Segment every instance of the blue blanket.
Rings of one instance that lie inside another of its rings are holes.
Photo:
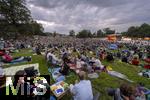
[[[4,65],[12,65],[21,63],[28,62],[27,60],[21,60],[23,61],[16,62],[4,63]]]
[[[48,71],[51,73],[52,77],[56,82],[63,81],[65,80],[65,76],[61,75],[62,74],[58,71],[62,68],[48,68]]]

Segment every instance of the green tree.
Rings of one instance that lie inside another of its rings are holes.
[[[35,21],[34,21],[28,26],[31,26],[32,31],[31,31],[33,35],[42,35],[44,30],[43,26],[41,25],[43,24],[40,24]]]
[[[145,23],[143,24],[139,27],[140,34],[141,32],[142,37],[150,37],[150,25]]]
[[[85,30],[85,29],[81,31],[77,34],[78,39],[79,38],[91,38],[93,36],[90,30]]]
[[[70,30],[69,35],[70,36],[74,37],[75,35],[75,31],[74,30]]]
[[[41,34],[43,32],[43,28],[41,24],[38,24],[35,20],[34,22],[31,16],[31,14],[29,10],[26,6],[26,0],[0,0],[0,32],[2,32],[6,34],[15,33],[16,37],[19,35],[24,35],[22,34],[28,35]]]
[[[87,30],[88,36],[88,37],[92,38],[93,36],[93,35],[90,30]]]
[[[0,3],[1,4],[0,9],[0,13],[5,19],[9,24],[17,25],[21,23],[30,23],[28,22],[32,21],[32,19],[30,13],[30,12],[26,6],[26,4],[25,0],[1,0]]]
[[[145,23],[140,26],[132,26],[128,28],[127,32],[123,32],[122,34],[129,37],[140,37],[138,38],[144,37],[142,38],[146,37],[150,37],[150,25]]]
[[[55,30],[53,33],[53,37],[56,37],[57,34]]]
[[[103,37],[104,35],[104,34],[101,29],[97,31],[97,37]]]
[[[105,34],[114,34],[115,32],[115,30],[111,30],[110,28],[104,28],[103,30]]]
[[[44,30],[41,24],[37,23],[36,21],[32,21],[31,23],[24,24],[20,24],[18,28],[18,32],[21,32],[21,34],[32,35],[42,35]]]
[[[95,32],[94,32],[92,37],[95,37],[93,38],[97,37],[97,33]]]

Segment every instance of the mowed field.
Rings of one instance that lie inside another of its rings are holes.
[[[103,73],[99,73],[99,77],[96,79],[88,79],[91,80],[94,93],[95,95],[95,91],[100,93],[100,99],[103,100],[112,100],[112,97],[108,96],[106,90],[110,87],[115,88],[119,87],[122,83],[128,83],[134,86],[135,86],[139,83],[144,83],[147,88],[150,88],[150,79],[143,77],[139,76],[138,73],[142,68],[128,64],[122,62],[118,60],[116,60],[113,62],[108,62],[104,60],[103,62],[102,60],[102,64],[107,66],[111,66],[113,70],[121,73],[127,76],[130,80],[135,81],[132,83],[130,83],[127,81],[114,77],[111,76],[106,73],[102,72]],[[32,61],[28,63],[22,63],[14,65],[11,66],[16,66],[28,64],[31,63],[29,64],[39,63],[39,68],[41,76],[42,75],[50,75],[50,77],[51,77],[50,73],[48,71],[48,67],[49,67],[46,61],[44,56],[42,55],[33,55],[33,54],[30,49],[26,49],[22,50],[18,53],[12,53],[13,57],[24,56],[32,56]],[[72,72],[71,71],[71,75],[68,77],[66,77],[66,82],[69,84],[74,84],[75,82],[78,78],[76,74]],[[71,94],[68,94],[61,99],[63,100],[70,100],[71,98]],[[51,78],[50,79],[50,84],[54,84],[55,83],[53,79]],[[8,66],[3,66],[6,67],[10,67],[10,65],[6,65]]]

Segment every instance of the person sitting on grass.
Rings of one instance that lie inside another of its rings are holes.
[[[35,47],[35,51],[37,55],[41,55],[40,44],[39,44]]]
[[[136,57],[134,57],[131,62],[133,64],[131,65],[135,65],[138,66],[140,62],[138,58]]]
[[[128,59],[127,56],[124,55],[121,60],[123,62],[128,63]]]
[[[22,88],[21,90],[22,86],[25,87],[28,85],[25,83],[25,76],[27,75],[25,71],[24,70],[20,70],[18,71],[17,71],[14,77],[14,81],[13,86],[17,88],[19,88],[17,95],[27,95],[27,91],[26,90],[28,89],[23,89],[25,90],[24,92]]]
[[[49,51],[46,56],[48,62],[50,63],[54,66],[60,63],[61,61],[61,60],[57,58],[54,54],[54,51]]]
[[[93,100],[93,95],[91,82],[88,80],[86,80],[86,73],[84,71],[80,71],[78,75],[79,75],[79,77],[80,81],[78,81],[80,82],[76,81],[75,85],[70,84],[72,85],[70,85],[70,90],[73,95],[73,100]]]
[[[100,54],[100,60],[104,60],[106,56],[106,51],[104,49]]]
[[[121,54],[119,50],[116,55],[118,59],[120,59],[122,55]]]
[[[94,61],[93,68],[94,71],[99,70],[103,70],[104,68],[104,67],[99,59],[94,58],[93,61]]]
[[[5,90],[7,90],[9,87],[9,91],[4,92],[6,93],[5,96],[6,94],[11,96],[13,95],[18,95],[16,96],[15,96],[15,100],[30,100],[33,98],[30,96],[26,96],[29,95],[28,92],[27,88],[28,89],[30,87],[25,81],[26,77],[25,79],[26,73],[24,70],[19,70],[19,72],[18,70],[14,76],[14,80],[13,84],[7,85]],[[30,93],[33,93],[31,91],[30,89]],[[12,90],[13,87],[15,90]],[[8,78],[7,81],[9,82]]]
[[[145,69],[150,69],[150,56],[149,56],[145,59],[145,63],[146,63],[144,66]]]
[[[108,89],[108,91],[107,91],[109,96],[113,96],[113,100],[135,100],[135,95],[134,97],[135,92],[135,88],[131,86],[128,84],[123,84],[119,87],[121,88],[114,89],[110,88],[112,89]]]
[[[138,100],[146,100],[146,96],[144,92],[148,90],[145,88],[143,83],[139,83],[136,88],[136,92],[135,95]]]
[[[68,64],[70,63],[70,60],[68,58],[64,58],[66,59],[63,59],[63,63],[62,67],[59,72],[63,75],[68,75],[69,74],[69,70],[70,68]]]
[[[150,54],[145,60],[145,62],[150,64]]]
[[[106,57],[106,60],[109,61],[114,61],[114,58],[112,53],[108,53]]]
[[[79,68],[79,70],[82,66],[83,65],[86,63],[82,60],[84,59],[79,58],[78,60],[77,58],[76,64],[76,68]]]

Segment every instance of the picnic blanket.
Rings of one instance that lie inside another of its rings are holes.
[[[87,75],[89,76],[87,77],[92,78],[98,78],[99,77],[97,73],[92,73]]]
[[[120,73],[115,71],[108,71],[108,74],[115,77],[126,80],[130,82],[134,82],[133,81],[128,79],[126,75]]]
[[[129,52],[129,50],[125,50],[127,49],[123,50],[121,51],[123,52]]]
[[[150,71],[148,70],[143,70],[137,74],[140,76],[143,76],[149,78],[150,78]]]
[[[21,63],[28,62],[28,61],[23,60],[25,61],[15,62],[6,63],[3,65],[12,65]]]
[[[110,49],[114,50],[118,49],[118,46],[115,44],[111,44],[107,47]]]
[[[58,71],[62,68],[58,67],[60,68],[48,68],[48,71],[51,73],[52,77],[56,82],[63,81],[65,80],[65,76],[61,75],[62,74]]]
[[[40,75],[39,68],[39,64],[37,63],[33,64],[29,64],[17,66],[13,66],[8,68],[4,68],[4,74],[7,75],[15,75],[16,72],[20,70],[23,70],[27,68],[34,67],[34,69],[38,71],[38,75]]]

